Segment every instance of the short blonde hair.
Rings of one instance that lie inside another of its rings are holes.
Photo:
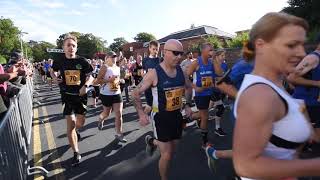
[[[74,40],[77,44],[77,37],[69,33],[65,35],[63,40],[63,44],[66,40],[70,39]]]

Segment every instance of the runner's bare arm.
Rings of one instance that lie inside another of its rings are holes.
[[[241,95],[238,106],[237,113],[237,121],[234,133],[233,150],[233,160],[236,171],[239,176],[255,179],[284,179],[289,177],[312,176],[316,176],[320,174],[320,159],[301,160],[297,159],[291,160],[281,160],[265,156],[264,153],[264,149],[268,143],[272,132],[273,123],[285,116],[285,105],[276,93],[268,85],[264,85],[256,85],[248,89]]]
[[[309,71],[313,69],[319,64],[319,60],[315,57],[312,55],[308,55],[300,62],[296,68],[296,71],[293,73],[289,74],[289,75],[287,78],[290,83],[297,85],[310,86],[314,87],[318,87],[320,86],[320,82],[319,81],[309,80],[303,77],[302,76],[309,72]]]
[[[156,75],[156,73],[154,69],[153,69],[149,71],[148,71],[146,75],[145,75],[140,83],[133,91],[132,94],[132,100],[133,104],[136,109],[138,113],[139,114],[144,113],[142,106],[141,98],[141,94],[152,86],[157,78]]]
[[[85,85],[88,85],[86,86],[92,85],[95,79],[93,78],[91,74],[93,73],[89,73],[85,76],[87,76],[86,80]]]
[[[192,75],[193,75],[193,73],[197,70],[198,66],[198,65],[197,61],[193,61],[186,70],[186,74],[188,77]]]
[[[216,87],[224,93],[235,99],[238,91],[233,85],[225,83],[226,82],[222,82],[222,83],[218,85],[216,83]]]

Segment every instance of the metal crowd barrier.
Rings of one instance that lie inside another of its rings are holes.
[[[27,83],[21,89],[18,95],[10,100],[10,105],[7,112],[5,114],[0,120],[0,180],[26,180],[28,175],[32,175],[38,173],[49,174],[43,167],[30,167],[28,160],[28,153],[30,149],[31,133],[32,128],[33,110],[33,102],[32,98],[33,94],[33,88],[32,79],[27,79]]]

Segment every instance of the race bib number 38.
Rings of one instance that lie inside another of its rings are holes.
[[[165,91],[166,101],[166,110],[168,111],[172,111],[180,109],[182,105],[182,96],[184,92],[184,90],[183,88],[179,88],[177,89],[169,90]]]
[[[80,85],[81,81],[80,80],[80,70],[65,70],[64,74],[65,72],[66,85]]]
[[[202,77],[201,79],[202,87],[207,88],[211,87],[213,83],[212,77],[210,76],[205,76],[207,77]]]

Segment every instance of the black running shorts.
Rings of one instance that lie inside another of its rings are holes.
[[[169,141],[181,139],[184,124],[182,115],[179,109],[178,111],[167,112],[169,111],[159,112],[157,113],[151,112],[151,118],[153,121],[153,126],[154,136],[158,141],[163,142],[169,142]]]

